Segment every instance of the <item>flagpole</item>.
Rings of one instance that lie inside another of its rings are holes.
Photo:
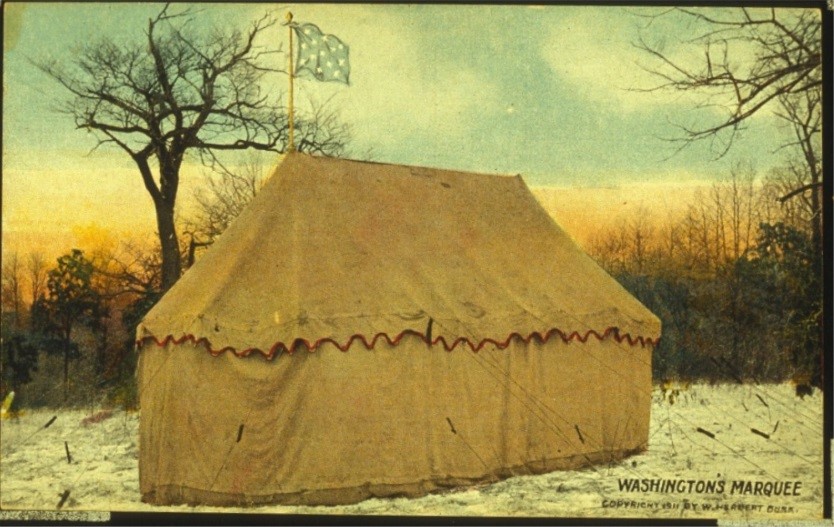
[[[293,29],[291,25],[293,17],[292,12],[287,12],[286,18],[289,31],[289,106],[288,110],[289,132],[289,137],[288,152],[295,152],[294,131],[294,63],[293,40]]]

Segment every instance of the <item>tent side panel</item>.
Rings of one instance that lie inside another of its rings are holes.
[[[360,346],[343,353],[332,345],[267,361],[258,355],[241,359],[228,352],[214,358],[199,346],[144,347],[140,361],[140,484],[143,500],[157,504],[196,503],[212,505],[244,505],[261,503],[328,504],[350,503],[375,496],[418,496],[436,489],[616,460],[647,447],[651,390],[650,348],[618,344],[612,340],[565,344],[557,338],[544,344],[514,344],[505,350],[483,349],[476,354],[462,347],[449,352],[428,347],[416,337],[406,337],[394,348],[380,341],[373,351]]]

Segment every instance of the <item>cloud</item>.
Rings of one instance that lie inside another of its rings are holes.
[[[326,9],[299,5],[296,19],[315,21],[325,32],[337,35],[350,46],[351,87],[333,83],[324,84],[305,80],[296,84],[299,90],[312,94],[320,101],[335,94],[334,102],[341,110],[343,119],[351,123],[355,134],[363,142],[379,146],[416,138],[427,140],[433,137],[444,137],[452,140],[465,137],[475,119],[487,112],[502,112],[499,90],[495,83],[431,44],[431,36],[409,21],[408,7],[384,8],[380,6],[330,6]]]
[[[624,112],[638,111],[665,105],[682,103],[692,104],[691,95],[662,90],[651,92],[642,91],[656,86],[663,80],[647,72],[644,68],[656,68],[660,64],[652,61],[649,55],[633,46],[639,36],[634,17],[626,9],[610,8],[565,8],[566,16],[548,30],[541,49],[542,55],[553,71],[577,93],[587,100]],[[666,51],[676,61],[690,61],[694,58],[693,51],[682,46],[667,46]]]
[[[372,32],[373,38],[360,38],[352,45],[353,63],[356,95],[352,98],[352,118],[365,134],[377,142],[390,141],[392,137],[439,135],[455,139],[466,133],[473,118],[486,110],[498,109],[498,87],[469,68],[459,68],[435,49],[428,48],[419,34],[404,27],[401,21],[391,20],[380,25],[382,29]]]
[[[541,49],[542,56],[556,74],[586,100],[623,113],[647,111],[663,107],[672,107],[685,111],[695,110],[702,117],[725,119],[731,114],[735,98],[728,88],[722,90],[706,89],[684,92],[668,89],[648,91],[668,81],[650,71],[675,74],[669,66],[636,46],[642,34],[650,46],[658,48],[673,63],[698,71],[703,67],[705,59],[704,43],[694,39],[714,29],[683,14],[670,13],[650,20],[636,15],[659,11],[633,8],[599,7],[564,8],[566,16],[550,27]],[[748,74],[757,60],[758,49],[754,44],[741,40],[732,40],[727,51],[731,67],[742,75]],[[733,8],[707,10],[709,15],[732,20],[741,11]],[[758,111],[758,118],[774,118],[775,104]],[[714,63],[720,60],[722,48],[716,44],[711,51]],[[756,10],[751,10],[754,15],[762,15]],[[692,114],[687,118],[697,118]]]

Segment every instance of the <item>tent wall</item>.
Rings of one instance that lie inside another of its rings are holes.
[[[372,351],[355,345],[345,353],[326,343],[314,352],[300,351],[268,361],[258,354],[242,359],[227,352],[215,357],[199,345],[147,345],[140,351],[140,482],[143,501],[160,504],[246,505],[260,503],[313,504],[344,504],[376,496],[418,496],[442,487],[488,481],[504,477],[572,468],[619,458],[647,448],[651,386],[651,348],[608,339],[566,343],[555,337],[544,344],[513,342],[505,351],[486,347],[476,354],[463,346],[448,352],[437,346],[429,347],[416,336],[406,336],[394,347],[380,340]]]

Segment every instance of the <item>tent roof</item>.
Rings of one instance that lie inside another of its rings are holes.
[[[256,349],[267,355],[301,346],[312,349],[325,340],[345,349],[358,338],[370,348],[378,337],[394,342],[405,333],[416,333],[448,348],[465,343],[476,349],[489,342],[503,346],[511,337],[575,340],[610,337],[643,344],[660,337],[660,321],[587,256],[541,207],[520,177],[498,176],[309,156],[297,153],[284,156],[272,176],[244,212],[147,315],[138,329],[139,340],[154,339],[159,343],[188,340],[202,341],[214,354],[229,349],[242,356]]]

